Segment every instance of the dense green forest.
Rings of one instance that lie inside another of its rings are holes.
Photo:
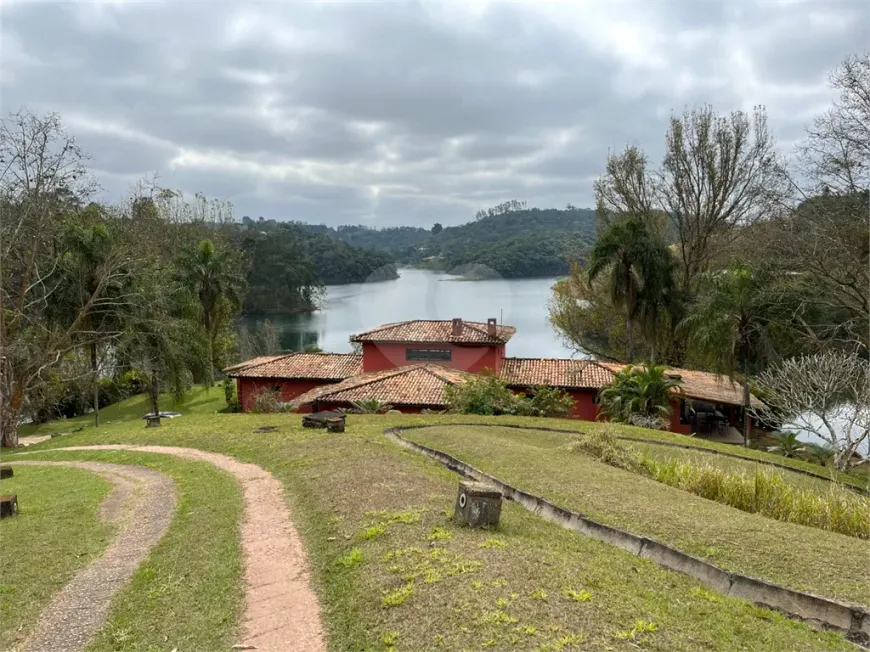
[[[243,217],[234,238],[248,260],[248,293],[244,300],[243,312],[251,314],[303,311],[313,309],[325,285],[397,279],[396,267],[390,254],[349,244],[308,229],[298,223]]]
[[[374,229],[362,226],[342,226],[335,228],[322,225],[306,225],[305,229],[349,244],[387,251],[398,263],[424,266],[463,273],[469,270],[476,276],[499,276],[510,278],[562,275],[568,273],[571,261],[580,259],[595,240],[596,216],[593,210],[568,207],[564,210],[529,208],[522,202],[510,201],[484,211],[479,211],[473,221],[459,226],[442,228],[438,223],[431,229],[408,227]]]

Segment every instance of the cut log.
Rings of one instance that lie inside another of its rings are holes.
[[[0,497],[0,518],[4,518],[12,516],[18,513],[17,495],[5,495]]]
[[[345,417],[332,417],[327,419],[327,428],[328,432],[333,433],[341,433],[345,432]]]
[[[3,479],[13,477],[13,471],[12,467],[8,466],[2,466],[0,469],[0,479]]]
[[[161,425],[160,416],[147,416],[146,419],[146,428],[158,427],[162,426]]]
[[[328,423],[328,419],[334,418],[338,418],[344,421],[345,415],[336,411],[323,411],[315,413],[307,414],[303,415],[302,423],[303,427],[310,428],[327,428]]]

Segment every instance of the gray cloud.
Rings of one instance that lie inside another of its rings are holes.
[[[722,111],[767,104],[773,129],[786,147],[800,137],[804,125],[832,98],[824,78],[843,57],[867,46],[870,10],[862,0],[824,4],[679,0],[630,3],[585,3],[581,6],[494,2],[473,7],[457,3],[132,3],[3,3],[0,25],[0,102],[5,113],[24,105],[35,111],[59,111],[92,157],[110,201],[124,193],[132,181],[156,170],[163,185],[233,200],[238,214],[339,224],[360,222],[373,225],[459,223],[479,209],[514,197],[538,206],[591,205],[593,178],[601,171],[606,153],[631,141],[644,147],[654,161],[659,157],[669,113],[705,101]]]

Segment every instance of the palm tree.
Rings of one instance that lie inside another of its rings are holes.
[[[641,366],[629,366],[617,372],[614,381],[599,392],[599,400],[605,414],[612,420],[622,422],[631,422],[634,415],[645,417],[665,418],[671,415],[671,402],[682,383],[678,379],[669,377],[666,366],[645,364]]]
[[[639,309],[639,295],[643,286],[642,263],[649,255],[649,235],[643,222],[636,218],[630,218],[614,224],[601,235],[591,253],[588,272],[590,284],[601,275],[606,273],[611,303],[615,307],[625,311],[625,324],[627,344],[626,349],[627,362],[631,362],[633,355],[632,322]]]
[[[754,269],[744,263],[733,263],[728,269],[705,274],[699,300],[691,313],[681,322],[679,330],[687,335],[694,352],[715,371],[734,379],[736,370],[742,365],[743,403],[744,421],[743,428],[744,444],[748,446],[750,393],[750,374],[753,362],[757,365],[768,344],[769,332],[773,319],[773,305],[768,290],[772,279],[769,271],[764,268]]]
[[[199,320],[207,335],[208,353],[208,378],[209,386],[214,385],[214,344],[220,324],[221,311],[227,307],[235,310],[240,306],[246,283],[236,258],[228,248],[217,248],[210,239],[202,239],[196,247],[184,247],[179,262],[179,274],[182,281],[198,299],[200,306]]]
[[[771,451],[789,458],[793,458],[806,449],[805,444],[799,440],[796,433],[786,432],[771,433],[771,437],[776,441],[776,445],[771,450]]]

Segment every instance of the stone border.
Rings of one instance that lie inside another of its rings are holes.
[[[863,606],[841,602],[799,591],[737,573],[729,572],[658,541],[599,523],[571,510],[558,506],[543,498],[516,488],[447,453],[405,439],[400,435],[404,430],[443,427],[439,425],[387,428],[383,433],[386,437],[404,447],[437,461],[458,474],[493,485],[502,492],[503,496],[545,520],[592,538],[615,546],[672,570],[681,572],[726,595],[746,600],[784,613],[809,623],[843,632],[850,641],[866,646],[870,643],[870,612]]]
[[[777,468],[788,471],[815,479],[835,483],[830,477],[776,462],[761,460],[714,449],[681,444],[677,443],[631,437],[621,435],[616,438],[622,441],[662,446],[716,455]],[[450,427],[454,426],[492,428],[509,428],[513,429],[560,433],[578,435],[587,434],[580,430],[576,430],[512,424],[472,423],[443,423],[441,424],[400,426],[400,430],[408,430],[435,427]],[[857,485],[841,482],[837,485],[846,488],[866,496],[870,497],[870,488],[865,489]]]

